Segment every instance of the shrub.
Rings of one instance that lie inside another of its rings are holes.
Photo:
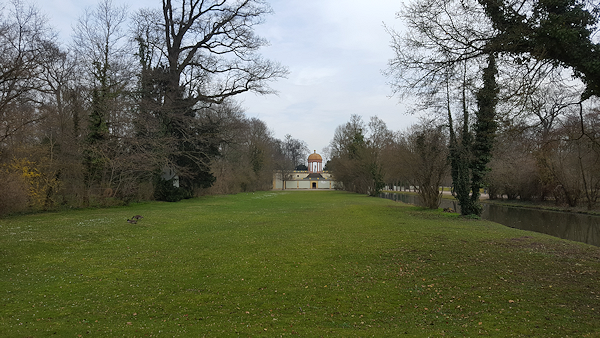
[[[36,210],[45,209],[53,205],[53,195],[57,190],[60,183],[55,174],[42,172],[37,163],[24,158],[14,158],[11,162],[2,166],[0,170],[5,178],[2,183],[7,186],[1,191],[6,192],[4,198],[8,199],[12,198],[16,201],[7,201],[8,205],[15,205],[16,202],[22,205],[19,211],[29,208]],[[21,199],[21,194],[26,194],[25,203]]]
[[[27,209],[28,197],[28,190],[26,186],[18,175],[1,169],[0,174],[0,191],[3,191],[0,194],[0,215],[3,215],[12,213],[21,212]]]
[[[174,185],[175,178],[170,179],[166,180],[159,176],[155,180],[155,189],[154,196],[158,201],[176,202],[181,200],[185,197],[186,193],[183,189]]]

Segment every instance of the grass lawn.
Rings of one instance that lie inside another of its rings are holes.
[[[334,337],[424,337],[431,336],[600,337],[600,248],[509,228],[488,221],[464,219],[452,214],[427,210],[387,200],[340,192],[296,191],[214,196],[173,203],[148,203],[112,209],[83,210],[0,218],[0,337],[180,337],[275,336]],[[136,214],[145,216],[138,224],[127,224],[126,219]]]

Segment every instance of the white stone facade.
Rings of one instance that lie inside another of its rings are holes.
[[[334,189],[334,181],[332,175],[326,171],[321,172],[319,177],[309,177],[309,171],[293,171],[284,173],[288,177],[285,182],[285,188],[283,187],[282,172],[275,172],[273,175],[273,190],[298,189]]]

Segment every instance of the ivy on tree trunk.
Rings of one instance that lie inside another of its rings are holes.
[[[495,120],[498,89],[496,81],[497,68],[494,54],[490,54],[488,58],[488,65],[483,71],[483,86],[477,93],[477,101],[478,107],[473,133],[469,129],[469,115],[467,109],[463,107],[464,118],[461,133],[461,142],[459,143],[452,125],[452,120],[450,114],[450,151],[451,173],[453,181],[453,189],[461,207],[461,215],[481,215],[482,208],[479,202],[480,190],[485,184],[485,177],[488,170],[487,165],[490,161],[497,124]]]

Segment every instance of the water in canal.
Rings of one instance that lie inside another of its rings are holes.
[[[600,216],[566,212],[562,212],[534,209],[514,207],[483,203],[483,209],[482,218],[514,228],[548,234],[557,237],[570,240],[582,242],[600,247]],[[410,204],[419,204],[419,198],[417,195],[388,193],[383,193],[379,196],[381,197]],[[439,207],[444,208],[450,208],[457,210],[457,201],[444,199]]]

